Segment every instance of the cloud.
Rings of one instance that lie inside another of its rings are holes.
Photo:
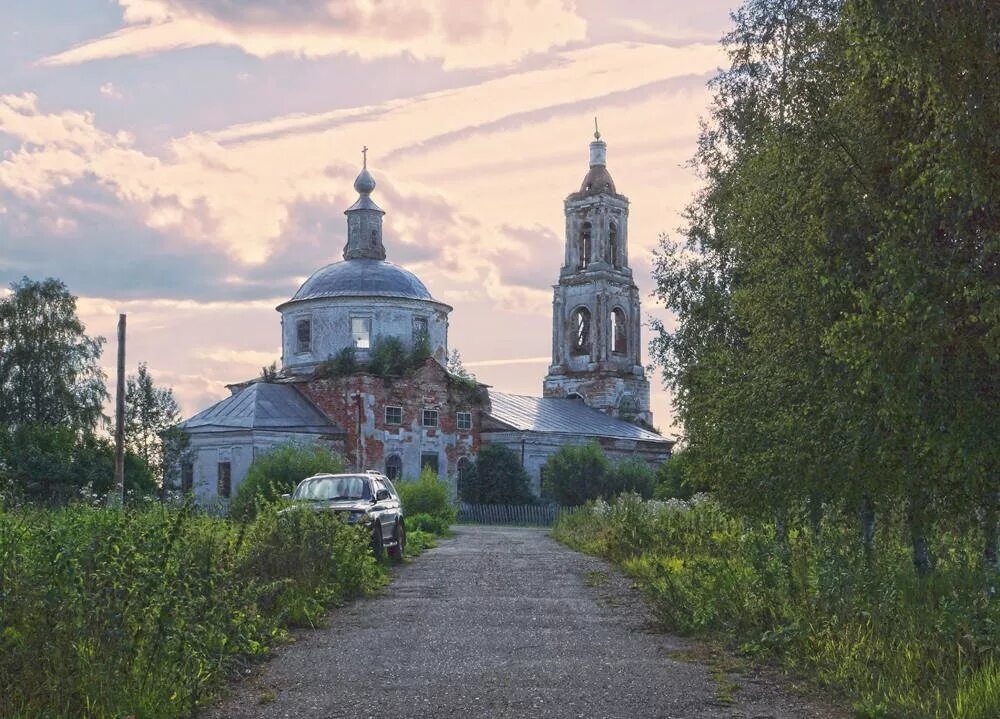
[[[238,350],[217,347],[206,349],[194,350],[193,355],[198,358],[229,365],[239,365],[257,368],[268,365],[276,359],[276,355],[272,352],[253,350]]]
[[[233,46],[260,58],[283,54],[312,57],[346,54],[368,59],[402,56],[441,62],[445,69],[509,64],[529,55],[585,39],[587,29],[572,0],[508,0],[503,3],[470,2],[466,0],[378,0],[297,0],[291,3],[276,3],[271,0],[247,0],[238,4],[227,0],[118,0],[126,23],[123,28],[42,60],[43,65],[65,65],[130,55],[142,55],[207,45]]]

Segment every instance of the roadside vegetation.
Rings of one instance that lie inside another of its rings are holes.
[[[106,508],[76,504],[57,509],[25,507],[0,511],[0,716],[31,718],[140,716],[157,718],[186,717],[225,679],[238,676],[250,661],[284,638],[287,627],[314,625],[332,605],[374,590],[384,582],[384,572],[370,554],[368,535],[327,513],[262,511],[248,524],[196,514],[190,507],[170,508],[151,502],[140,508]]]
[[[878,553],[868,553],[856,539],[856,520],[851,516],[827,515],[817,531],[803,524],[782,534],[771,521],[752,522],[736,517],[703,494],[690,500],[646,501],[635,495],[624,495],[611,503],[600,501],[558,520],[553,536],[576,549],[609,558],[621,566],[644,592],[656,617],[664,630],[711,638],[746,656],[781,666],[849,699],[858,717],[954,717],[958,719],[987,719],[1000,713],[1000,603],[990,598],[997,578],[981,564],[979,537],[955,533],[942,526],[929,545],[939,559],[934,577],[916,575],[909,555],[905,517],[900,513],[885,517]]]

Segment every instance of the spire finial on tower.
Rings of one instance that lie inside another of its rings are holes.
[[[598,123],[596,115],[594,118],[595,131],[594,135],[596,140],[600,140],[601,136],[598,127]]]
[[[367,169],[367,153],[368,149],[366,145],[363,148],[362,152],[363,156],[363,169]],[[595,121],[596,123],[596,119],[595,117]]]

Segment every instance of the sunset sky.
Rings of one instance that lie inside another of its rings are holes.
[[[88,332],[109,338],[103,362],[111,377],[117,313],[128,313],[128,369],[145,360],[158,383],[172,386],[187,416],[228,394],[224,384],[249,378],[280,356],[279,315],[274,310],[317,268],[340,259],[346,231],[344,211],[356,198],[352,188],[365,144],[384,218],[388,259],[415,272],[437,298],[452,305],[450,343],[480,380],[508,392],[539,395],[551,352],[551,299],[563,255],[563,200],[585,176],[595,114],[608,145],[608,165],[619,191],[630,197],[630,259],[647,313],[666,318],[651,299],[650,254],[661,232],[674,232],[699,180],[688,166],[709,98],[705,83],[726,60],[718,44],[736,2],[652,0],[241,0],[3,0],[0,4],[0,283],[54,275],[76,295]],[[656,370],[651,374],[654,423],[673,432],[669,398]]]

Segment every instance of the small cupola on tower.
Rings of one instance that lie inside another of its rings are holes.
[[[367,169],[367,146],[363,150],[363,169],[354,181],[354,188],[359,194],[358,200],[344,212],[348,219],[348,237],[343,254],[344,260],[361,259],[386,260],[386,253],[382,239],[382,219],[385,213],[374,202],[370,196],[376,185],[375,180]]]

